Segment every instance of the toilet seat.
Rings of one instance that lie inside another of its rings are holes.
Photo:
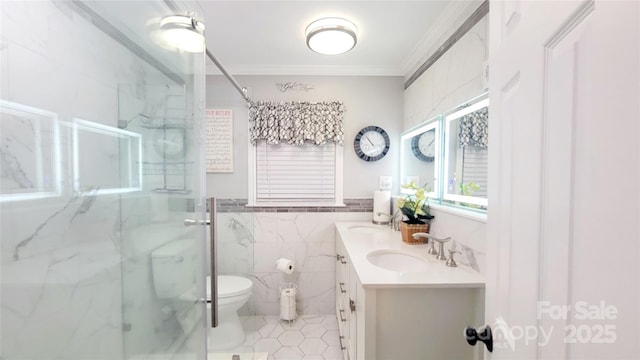
[[[252,281],[244,277],[238,276],[218,275],[218,285],[217,283],[218,291],[218,299],[225,298],[236,296],[245,293],[251,289],[253,285]],[[210,276],[207,276],[207,298],[210,299],[211,297],[211,287]]]

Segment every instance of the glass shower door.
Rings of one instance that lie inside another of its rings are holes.
[[[152,42],[158,18],[174,13],[164,1],[95,1],[1,1],[0,6],[0,357],[4,360],[53,359],[205,359],[206,353],[205,258],[206,226],[184,226],[185,218],[204,220],[206,212],[202,142],[204,91],[204,53],[181,53],[164,49]]]
[[[120,126],[142,135],[140,166],[143,190],[136,196],[123,200],[121,209],[122,239],[122,293],[123,349],[124,359],[204,359],[206,355],[206,262],[208,255],[205,244],[210,227],[206,225],[207,204],[204,177],[203,144],[205,84],[205,52],[181,52],[163,46],[158,42],[159,22],[164,16],[189,13],[191,9],[169,9],[166,2],[127,2],[87,2],[88,6],[109,22],[141,48],[139,57],[152,60],[147,61],[148,68],[134,70],[135,76],[124,79],[118,83],[118,118]]]

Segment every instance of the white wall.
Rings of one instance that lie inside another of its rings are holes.
[[[488,29],[487,16],[481,20],[471,29],[436,62],[412,84],[404,92],[404,129],[408,129],[436,116],[442,114],[467,101],[482,94],[485,90],[483,82],[483,65],[488,59]],[[449,236],[460,245],[464,246],[464,255],[458,257],[460,263],[466,263],[473,262],[471,252],[480,270],[484,273],[484,268],[486,233],[486,222],[470,217],[462,216],[445,208],[432,207],[431,211],[435,218],[432,224],[431,232],[436,234]]]
[[[240,85],[248,88],[250,97],[255,101],[342,101],[346,109],[344,116],[344,198],[372,198],[372,191],[378,188],[378,176],[383,175],[391,175],[394,179],[394,190],[398,191],[398,173],[399,135],[402,130],[402,89],[403,79],[399,77],[380,77],[282,76],[236,76]],[[221,76],[207,76],[207,108],[231,108],[234,112],[234,172],[229,174],[207,174],[207,186],[209,195],[224,198],[248,198],[247,169],[248,133],[248,109],[245,102],[225,78]],[[365,162],[357,157],[353,148],[353,141],[356,134],[360,129],[369,125],[377,125],[386,130],[391,140],[390,150],[384,158],[375,162]],[[281,92],[275,84],[280,82],[296,82],[310,85],[314,89],[307,91],[293,91]]]
[[[408,129],[424,121],[446,112],[484,92],[482,66],[488,59],[488,32],[487,17],[485,16],[456,43],[409,87],[404,92],[404,128]]]

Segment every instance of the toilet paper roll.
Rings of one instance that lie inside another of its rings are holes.
[[[390,218],[389,218],[391,207],[391,198],[390,191],[382,190],[375,190],[373,196],[373,222],[385,224],[389,222]]]
[[[295,269],[295,261],[289,259],[283,258],[281,258],[276,261],[276,267],[278,270],[287,274],[292,274]]]

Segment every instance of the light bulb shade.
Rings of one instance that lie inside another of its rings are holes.
[[[357,30],[356,26],[348,20],[340,18],[323,18],[312,23],[308,26],[305,32],[307,45],[310,49],[318,53],[330,55],[335,55],[344,53],[352,49],[357,44],[357,38],[356,34]]]
[[[183,15],[171,15],[162,18],[159,25],[161,37],[167,47],[174,48],[187,52],[200,52],[204,51],[205,40],[204,35],[205,26],[202,22],[198,22],[194,17]]]

